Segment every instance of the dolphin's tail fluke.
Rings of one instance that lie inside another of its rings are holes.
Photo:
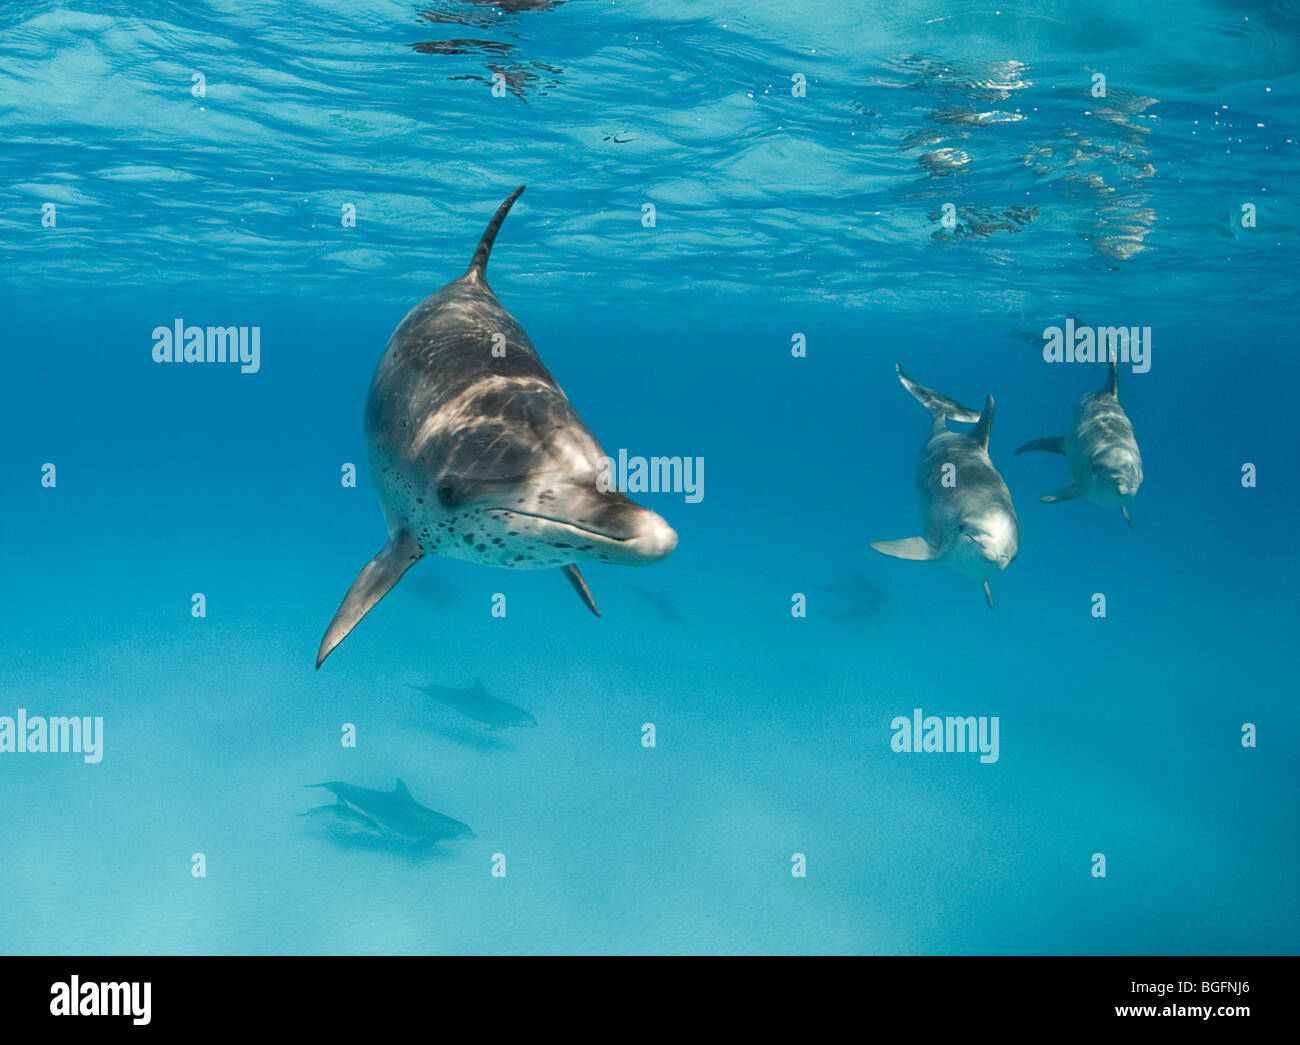
[[[965,407],[953,400],[915,382],[902,371],[901,366],[895,365],[901,384],[930,412],[937,424],[947,419],[965,423],[979,422],[981,413]]]
[[[487,227],[477,247],[465,276],[476,282],[486,282],[485,271],[495,239],[511,207],[525,189],[525,185],[521,185],[510,194],[497,210]]]

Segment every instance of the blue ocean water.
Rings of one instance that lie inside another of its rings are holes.
[[[560,2],[8,3],[0,11],[5,402],[0,530],[0,715],[102,717],[103,757],[0,750],[0,950],[7,953],[840,952],[871,953],[1294,953],[1300,940],[1296,672],[1294,424],[1300,9],[1289,2],[814,3]],[[461,273],[499,201],[526,182],[491,259],[490,282],[606,450],[704,459],[704,497],[638,492],[680,535],[672,556],[648,568],[586,567],[602,619],[588,613],[558,571],[520,572],[427,557],[315,672],[315,649],[348,584],[385,538],[361,432],[367,386],[390,332],[419,300]],[[1022,542],[988,609],[978,583],[944,566],[887,559],[868,544],[919,532],[913,470],[930,421],[895,378],[894,365],[964,404],[998,400],[990,450],[1017,503]],[[1136,527],[1091,502],[1038,503],[1069,480],[1062,457],[1012,454],[1026,440],[1063,432],[1076,400],[1103,383],[1100,365],[1043,361],[1043,330],[1066,323],[1151,328],[1149,370],[1120,367],[1120,394],[1141,443],[1146,480],[1132,508]],[[300,814],[330,797],[302,785],[337,780],[388,791],[400,777],[418,800],[476,832],[425,851],[332,834]],[[259,328],[259,368],[155,363],[152,331],[175,323]],[[924,715],[998,717],[999,756],[894,751],[892,722]],[[537,728],[491,730],[411,687],[474,684],[534,715]]]

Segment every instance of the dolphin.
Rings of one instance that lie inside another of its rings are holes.
[[[654,612],[661,622],[685,626],[686,622],[680,611],[665,592],[646,589],[629,583],[625,586],[644,601]]]
[[[320,818],[334,828],[349,836],[359,834],[374,837],[382,837],[382,827],[371,818],[357,811],[339,799],[334,803],[316,807],[296,815],[304,817]]]
[[[440,554],[510,569],[561,568],[593,615],[601,615],[576,563],[590,561],[640,566],[660,561],[676,547],[677,535],[664,519],[609,486],[604,451],[539,358],[528,337],[487,284],[485,269],[498,231],[525,186],[520,186],[501,204],[486,229],[465,274],[420,302],[393,332],[374,375],[365,409],[365,434],[371,474],[387,524],[388,543],[358,574],[325,632],[317,654],[316,668],[410,567],[426,554]]]
[[[438,841],[476,836],[466,824],[436,812],[416,802],[400,777],[393,792],[377,791],[340,782],[329,782],[305,786],[326,788],[334,793],[339,803],[359,815],[360,819],[345,813],[332,814],[336,819],[363,828],[362,820],[375,824],[380,834],[415,844],[432,844]],[[316,807],[322,810],[333,807]]]
[[[1135,525],[1128,508],[1143,482],[1142,462],[1133,427],[1118,398],[1117,360],[1111,358],[1107,380],[1100,390],[1083,395],[1075,410],[1066,435],[1036,439],[1018,448],[1015,453],[1038,450],[1062,454],[1066,457],[1074,481],[1069,486],[1041,498],[1044,503],[1063,501],[1082,496],[1106,508],[1119,508],[1131,529]]]
[[[436,573],[418,571],[407,580],[407,588],[436,610],[446,609],[459,605],[461,601],[461,593],[458,587]]]
[[[989,578],[1009,565],[1018,554],[1019,522],[1007,485],[987,454],[995,401],[990,395],[979,414],[917,383],[896,367],[901,384],[932,414],[932,432],[919,457],[916,478],[924,536],[892,541],[871,542],[872,549],[896,558],[921,561],[941,560],[982,582],[988,605],[994,607]],[[969,435],[948,431],[947,420],[977,423]]]
[[[424,687],[410,687],[429,695],[492,730],[507,728],[513,726],[537,726],[537,720],[526,710],[489,694],[480,679],[475,678],[474,685],[468,688],[457,688],[432,685]]]
[[[887,600],[887,594],[866,580],[862,572],[858,571],[852,580],[827,584],[818,584],[819,588],[843,600],[848,606],[837,612],[823,611],[833,619],[842,622],[879,616]]]

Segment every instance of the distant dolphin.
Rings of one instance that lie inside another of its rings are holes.
[[[457,688],[432,685],[423,687],[411,686],[419,691],[427,694],[492,730],[502,729],[514,726],[537,726],[537,721],[529,712],[513,704],[490,695],[480,679],[476,678],[473,686],[468,688]]]
[[[440,610],[459,605],[461,601],[461,593],[459,589],[436,572],[430,571],[418,571],[406,581],[406,587],[434,608]]]
[[[988,605],[994,607],[988,578],[1007,567],[1017,556],[1019,532],[1017,516],[1008,488],[987,453],[994,412],[994,397],[988,396],[982,415],[914,382],[897,366],[900,381],[933,416],[932,433],[920,455],[916,476],[925,536],[893,541],[873,542],[870,547],[892,557],[921,561],[941,560],[982,582]],[[947,430],[946,420],[978,423],[968,436]]]
[[[661,517],[616,490],[606,490],[605,453],[539,358],[523,329],[500,303],[486,281],[485,268],[498,231],[523,185],[503,202],[484,233],[466,273],[417,305],[394,331],[372,381],[364,415],[371,475],[387,522],[389,541],[354,581],[319,645],[316,668],[414,563],[427,554],[441,554],[511,569],[561,568],[593,614],[600,614],[576,563],[594,561],[638,566],[660,561],[674,549],[678,536]]]
[[[662,622],[681,625],[687,624],[685,619],[677,607],[665,592],[647,589],[628,583],[626,587],[648,604]]]
[[[400,840],[423,845],[463,837],[474,837],[474,833],[466,824],[431,810],[415,801],[403,781],[399,779],[393,792],[378,791],[338,782],[321,783],[305,786],[326,788],[335,794],[340,802],[377,826],[382,834],[392,836]],[[361,821],[347,815],[335,813],[338,819],[361,825]],[[317,807],[323,811],[331,807]]]
[[[847,608],[837,612],[823,611],[833,619],[842,622],[879,616],[887,600],[887,594],[866,580],[862,572],[858,570],[852,580],[818,585],[820,589],[838,597],[847,603]]]
[[[1066,435],[1036,439],[1018,448],[1015,453],[1038,450],[1065,455],[1074,481],[1069,486],[1041,498],[1044,503],[1063,501],[1082,496],[1106,508],[1119,508],[1131,528],[1135,525],[1127,507],[1136,495],[1143,481],[1142,462],[1133,427],[1118,398],[1117,362],[1112,359],[1107,379],[1101,390],[1083,395],[1075,410]]]

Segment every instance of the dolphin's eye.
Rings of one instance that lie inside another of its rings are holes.
[[[445,482],[440,484],[437,490],[437,496],[442,505],[449,507],[458,503],[459,497],[455,488],[451,483]]]
[[[966,532],[966,524],[962,522],[959,526],[959,532]]]

